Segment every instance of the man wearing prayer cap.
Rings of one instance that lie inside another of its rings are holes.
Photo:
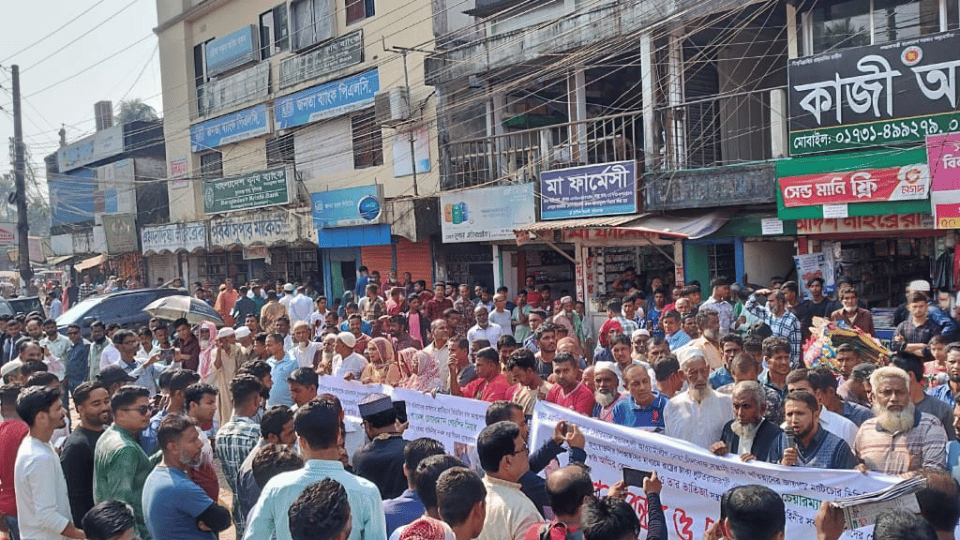
[[[372,441],[355,453],[352,460],[355,473],[377,485],[383,499],[393,499],[403,493],[408,485],[403,471],[404,459],[404,450],[408,441],[403,439],[397,421],[397,413],[393,403],[389,397],[383,394],[375,393],[364,398],[358,406],[366,434]]]
[[[253,355],[253,337],[250,329],[246,326],[241,326],[236,329],[234,335],[239,349],[238,366],[242,365],[251,359]]]
[[[627,395],[620,392],[620,374],[615,363],[601,360],[594,365],[594,374],[595,390],[594,395],[596,403],[591,416],[607,422],[613,422],[613,407]]]

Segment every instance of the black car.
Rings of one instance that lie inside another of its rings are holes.
[[[135,330],[148,324],[152,316],[142,310],[149,304],[160,298],[177,295],[190,295],[185,289],[162,288],[158,289],[142,289],[128,290],[102,295],[92,296],[78,303],[60,316],[57,320],[59,331],[65,334],[67,325],[76,324],[80,327],[84,337],[89,336],[89,328],[91,323],[98,320],[107,325],[117,322],[121,327]]]

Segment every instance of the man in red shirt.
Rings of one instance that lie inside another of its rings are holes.
[[[0,386],[0,414],[2,418],[0,425],[0,510],[7,529],[11,529],[19,533],[17,526],[17,512],[14,488],[14,469],[17,452],[22,441],[30,431],[28,425],[22,421],[16,411],[16,400],[22,387],[17,382]],[[20,538],[18,533],[14,538]]]
[[[431,322],[442,317],[444,312],[448,309],[453,308],[453,302],[445,294],[445,288],[446,286],[444,282],[437,282],[434,286],[434,293],[433,298],[425,302],[425,312],[427,319]]]
[[[547,394],[546,401],[567,408],[589,417],[595,405],[595,398],[592,392],[580,382],[577,376],[577,360],[570,353],[558,353],[553,360],[553,373],[557,383]]]
[[[458,369],[455,360],[451,355],[450,370],[450,394],[490,402],[505,400],[509,385],[507,380],[500,370],[498,351],[491,347],[487,347],[478,351],[475,366],[477,378],[462,388],[459,385],[457,378]]]

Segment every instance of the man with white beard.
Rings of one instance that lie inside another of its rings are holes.
[[[667,436],[685,440],[706,449],[719,439],[724,425],[733,418],[732,403],[730,396],[717,394],[708,384],[710,369],[700,349],[693,349],[682,360],[680,366],[687,380],[688,390],[678,394],[671,399],[664,408],[665,432]]]
[[[616,404],[627,395],[619,392],[620,383],[619,374],[614,363],[602,361],[597,363],[593,366],[595,389],[594,393],[595,405],[591,416],[606,422],[613,422],[613,411]]]
[[[868,310],[860,307],[858,303],[858,295],[855,289],[849,287],[840,289],[839,296],[842,307],[834,311],[830,317],[831,321],[843,321],[852,327],[858,328],[871,336],[875,335],[874,323],[872,313]]]
[[[857,468],[863,471],[870,470],[892,475],[902,475],[925,468],[945,469],[947,436],[941,422],[932,415],[918,411],[910,398],[909,377],[902,369],[887,366],[878,369],[869,377],[874,398],[873,407],[875,417],[865,421],[858,430],[853,450],[862,463]]]
[[[768,456],[771,446],[782,432],[779,426],[765,419],[763,415],[766,407],[766,396],[763,388],[757,381],[743,381],[733,385],[732,402],[735,418],[724,425],[720,441],[710,446],[709,450],[716,455],[724,456],[730,453],[737,455],[744,461],[756,460],[759,455],[763,460]]]

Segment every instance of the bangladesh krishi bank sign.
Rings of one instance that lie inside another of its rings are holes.
[[[926,136],[960,130],[960,114],[957,110],[956,70],[960,65],[957,53],[960,48],[960,32],[946,32],[891,43],[840,50],[788,61],[789,123],[790,154],[799,155],[855,148],[925,141]]]

